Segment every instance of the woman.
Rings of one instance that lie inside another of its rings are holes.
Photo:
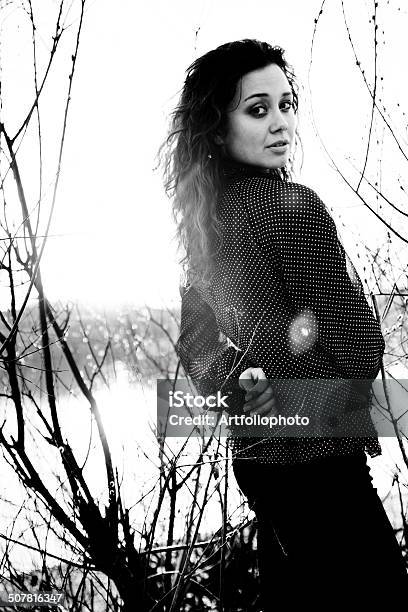
[[[197,59],[188,69],[179,104],[174,113],[171,131],[167,141],[166,186],[172,197],[179,238],[185,250],[186,283],[182,289],[181,333],[176,347],[184,369],[203,395],[222,390],[230,393],[229,414],[306,416],[309,424],[306,434],[302,428],[259,429],[246,438],[238,426],[232,428],[233,469],[238,483],[256,514],[258,525],[258,556],[264,610],[292,609],[308,603],[331,610],[331,600],[377,602],[380,596],[396,602],[406,581],[405,566],[391,526],[371,481],[364,451],[373,457],[382,453],[370,417],[371,384],[379,371],[385,344],[380,329],[365,298],[360,281],[337,236],[336,227],[324,204],[311,189],[291,181],[291,155],[295,145],[298,98],[293,74],[281,49],[253,39],[227,43]]]

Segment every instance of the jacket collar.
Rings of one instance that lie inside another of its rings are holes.
[[[282,180],[279,170],[275,169],[266,169],[251,165],[240,163],[228,158],[223,158],[222,163],[222,172],[227,181],[229,181],[245,177],[254,176],[259,176]]]

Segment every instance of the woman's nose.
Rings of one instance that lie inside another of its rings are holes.
[[[269,129],[272,133],[277,132],[288,129],[288,124],[284,116],[281,112],[280,110],[272,114],[271,120],[269,125]]]

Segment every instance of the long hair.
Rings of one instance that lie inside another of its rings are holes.
[[[293,107],[296,114],[298,106],[297,88],[293,71],[285,59],[283,49],[257,40],[245,39],[224,44],[198,58],[188,67],[179,102],[172,114],[168,137],[162,146],[159,153],[163,170],[165,190],[172,200],[172,212],[176,223],[178,243],[186,251],[180,262],[190,283],[208,284],[211,279],[214,257],[221,243],[221,223],[217,216],[217,203],[223,188],[224,179],[222,169],[223,155],[220,147],[216,142],[216,136],[223,133],[226,125],[227,111],[235,95],[240,79],[249,72],[274,64],[281,68],[288,80],[293,94]],[[278,172],[283,180],[290,180],[290,168],[281,168]]]

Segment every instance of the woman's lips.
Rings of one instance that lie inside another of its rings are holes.
[[[278,145],[271,145],[267,147],[269,149],[275,152],[276,153],[284,153],[287,149],[289,145],[287,142],[286,144]]]

